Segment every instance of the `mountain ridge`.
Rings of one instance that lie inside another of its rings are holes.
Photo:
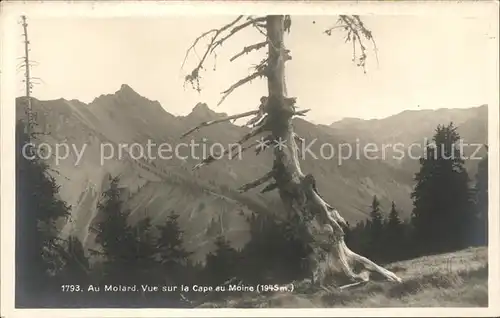
[[[173,210],[182,216],[178,219],[186,233],[189,250],[196,250],[195,258],[201,260],[213,247],[213,241],[218,234],[225,234],[235,247],[242,247],[248,238],[245,216],[253,212],[265,213],[271,211],[282,213],[279,197],[275,192],[263,195],[256,191],[241,195],[234,189],[268,172],[272,163],[272,154],[268,150],[257,156],[250,150],[246,151],[242,160],[224,158],[196,171],[190,170],[201,159],[191,158],[186,148],[178,153],[186,158],[173,157],[167,160],[146,158],[134,159],[134,153],[124,149],[121,159],[116,154],[102,163],[102,144],[112,144],[116,146],[134,144],[145,145],[147,141],[179,145],[181,134],[204,121],[220,118],[227,114],[214,112],[206,103],[198,103],[187,116],[176,116],[169,113],[156,101],[152,101],[140,95],[129,86],[124,84],[113,94],[101,95],[88,104],[74,100],[59,99],[48,101],[33,100],[33,108],[38,114],[38,129],[50,133],[42,140],[52,145],[68,140],[79,147],[88,145],[79,166],[74,166],[75,154],[71,155],[56,167],[53,160],[48,161],[61,175],[54,174],[54,178],[61,186],[61,197],[74,207],[72,214],[73,223],[64,225],[65,233],[75,232],[87,246],[93,247],[92,225],[98,217],[96,213],[97,202],[109,175],[120,175],[127,207],[132,211],[130,219],[133,223],[148,213],[157,222],[163,222],[166,214]],[[347,160],[340,165],[337,160],[315,159],[307,157],[302,162],[303,170],[316,176],[318,188],[324,197],[351,223],[365,219],[368,215],[372,196],[377,194],[386,210],[390,209],[390,202],[394,201],[404,212],[404,217],[408,217],[411,210],[410,194],[414,170],[396,167],[382,160],[369,160],[365,158]],[[353,138],[327,126],[314,124],[301,118],[293,121],[296,132],[307,140],[319,140],[312,148],[315,153],[319,153],[321,143],[335,145]],[[193,133],[192,140],[198,142],[228,144],[236,142],[247,132],[248,128],[225,122]],[[17,99],[17,118],[24,117],[23,104]]]
[[[391,117],[400,116],[405,115],[411,113],[426,113],[439,112],[458,111],[462,111],[467,112],[467,111],[481,108],[486,107],[487,109],[488,105],[486,104],[482,104],[478,106],[469,107],[465,108],[448,108],[444,107],[433,109],[410,109],[404,110],[400,112],[380,118],[373,118],[365,119],[357,117],[345,117],[335,121],[326,126],[336,126],[337,124],[348,123],[372,122],[377,121],[381,121]]]

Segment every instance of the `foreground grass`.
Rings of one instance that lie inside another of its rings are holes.
[[[488,265],[486,248],[471,248],[453,253],[423,257],[407,261],[390,264],[387,268],[393,271],[403,279],[403,284],[384,282],[371,282],[362,286],[344,290],[321,291],[313,292],[278,293],[266,296],[262,295],[248,294],[238,299],[227,300],[223,303],[214,303],[206,304],[202,307],[276,307],[280,308],[293,307],[297,308],[312,307],[452,307],[488,307]]]

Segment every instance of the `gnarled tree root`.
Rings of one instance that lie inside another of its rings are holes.
[[[343,283],[350,285],[354,283],[367,282],[371,280],[384,280],[394,282],[402,282],[398,276],[367,258],[356,253],[349,249],[345,243],[344,238],[344,232],[342,226],[346,226],[345,220],[340,215],[338,211],[323,200],[316,190],[314,178],[310,174],[301,178],[300,188],[304,195],[304,201],[301,208],[294,207],[294,212],[303,214],[306,211],[313,214],[312,219],[307,220],[303,219],[308,235],[312,242],[312,250],[309,261],[313,284],[323,284],[327,283],[329,276],[337,283],[346,280]]]
[[[335,243],[328,249],[317,250],[310,255],[309,263],[311,274],[311,284],[320,286],[332,284],[338,286],[342,289],[371,281],[378,281],[383,280],[391,282],[401,283],[403,281],[397,275],[368,259],[352,251],[346,245],[342,238],[340,241]]]

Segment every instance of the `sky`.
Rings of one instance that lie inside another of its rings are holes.
[[[352,62],[352,45],[343,41],[345,33],[338,29],[329,37],[323,31],[336,23],[336,16],[293,16],[291,32],[285,38],[285,46],[291,50],[292,60],[286,63],[287,95],[297,97],[297,106],[311,109],[306,119],[316,123],[328,124],[346,117],[354,117],[366,119],[386,117],[410,109],[465,108],[497,101],[498,39],[498,21],[492,17],[435,16],[370,15],[361,17],[375,37],[377,52],[371,42],[366,42],[368,58],[366,74]],[[30,58],[37,63],[32,69],[32,75],[42,79],[41,84],[34,87],[33,96],[43,100],[60,98],[75,99],[88,103],[100,95],[113,93],[126,83],[140,94],[152,100],[158,100],[167,111],[175,115],[185,115],[199,102],[204,102],[215,111],[231,114],[252,110],[258,105],[260,96],[266,95],[266,82],[260,78],[238,89],[219,106],[220,93],[234,83],[252,72],[251,67],[264,57],[265,51],[253,52],[233,62],[228,59],[246,46],[263,41],[262,35],[253,27],[240,32],[219,48],[216,55],[207,59],[206,69],[201,73],[201,94],[184,84],[184,76],[190,72],[203,53],[207,42],[200,42],[181,70],[186,51],[200,34],[212,28],[219,27],[232,20],[233,16],[171,16],[167,17],[75,18],[28,18],[28,29],[31,46]],[[19,72],[19,95],[23,94],[22,72]],[[20,35],[19,56],[24,54]]]

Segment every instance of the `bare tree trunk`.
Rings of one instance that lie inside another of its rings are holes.
[[[28,25],[26,20],[26,16],[21,16],[23,29],[24,43],[24,48],[25,54],[24,58],[25,76],[25,94],[27,106],[26,105],[27,124],[25,129],[30,139],[31,138],[31,134],[33,127],[33,117],[31,101],[31,84],[32,86],[31,79],[30,70],[29,47],[28,32],[27,27]]]
[[[307,242],[311,252],[309,260],[311,279],[313,283],[323,284],[328,276],[336,272],[340,272],[347,276],[350,281],[368,281],[370,272],[377,272],[387,279],[393,281],[401,281],[396,275],[348,249],[344,241],[344,234],[341,224],[346,224],[338,212],[322,199],[317,193],[313,175],[305,175],[301,170],[298,155],[298,150],[292,125],[292,117],[295,112],[295,99],[286,97],[286,87],[284,74],[286,61],[291,59],[284,45],[284,16],[267,16],[266,24],[268,39],[268,68],[266,73],[269,93],[266,108],[268,116],[266,123],[266,129],[271,131],[275,141],[273,175],[279,190],[280,196],[286,208],[289,212],[288,218],[295,220],[304,231],[299,231],[301,238]]]
[[[288,213],[286,217],[294,227],[294,232],[309,248],[309,262],[311,281],[315,283],[324,284],[328,276],[339,273],[348,278],[348,282],[368,281],[371,273],[375,272],[390,281],[401,281],[396,275],[348,249],[344,241],[344,234],[342,225],[347,225],[336,209],[331,206],[320,197],[316,189],[314,176],[303,174],[300,166],[296,136],[293,130],[292,121],[293,116],[303,115],[307,110],[296,111],[295,99],[287,96],[285,77],[285,61],[292,59],[284,45],[285,17],[279,15],[254,18],[250,17],[244,22],[240,22],[244,16],[238,16],[235,20],[219,29],[213,29],[204,33],[197,38],[186,54],[193,49],[200,38],[212,36],[204,55],[195,69],[186,77],[186,81],[199,90],[199,72],[207,56],[234,34],[247,27],[255,27],[266,36],[266,41],[250,45],[234,56],[231,61],[253,50],[263,49],[267,43],[268,57],[257,66],[254,73],[238,81],[225,91],[219,104],[235,89],[259,77],[267,77],[268,97],[261,97],[260,109],[202,123],[181,136],[186,136],[199,128],[244,117],[255,116],[247,125],[252,126],[252,130],[239,141],[240,145],[264,132],[272,133],[264,141],[274,141],[274,160],[272,170],[262,177],[241,187],[240,191],[247,191],[274,179],[274,183],[267,186],[262,192],[277,189]],[[360,27],[367,38],[372,39],[371,33],[364,28],[358,17],[349,19],[345,16],[340,16],[349,29],[359,38]],[[199,168],[216,160],[214,156],[209,156],[194,168]],[[266,147],[259,145],[256,150],[257,154]],[[291,21],[288,17],[287,29],[289,29]],[[227,31],[226,37],[221,35]]]

